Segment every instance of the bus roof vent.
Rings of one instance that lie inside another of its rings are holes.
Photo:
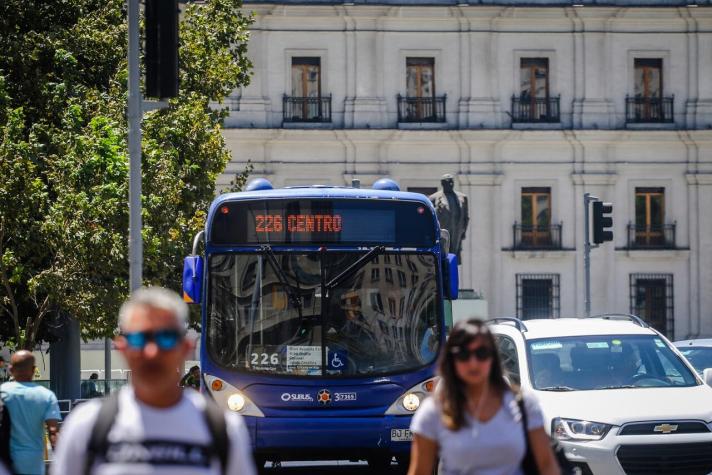
[[[381,178],[375,182],[372,186],[373,189],[378,190],[400,191],[400,188],[397,182],[389,178]]]
[[[250,181],[247,185],[245,189],[247,191],[251,191],[270,190],[274,188],[270,181],[264,178],[257,178]]]

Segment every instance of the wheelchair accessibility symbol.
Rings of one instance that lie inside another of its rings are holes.
[[[333,358],[332,356],[331,366],[336,369],[337,369],[344,366],[344,364],[337,353],[334,353]]]
[[[338,370],[345,369],[347,362],[347,355],[345,351],[335,351],[333,350],[329,352],[330,356],[328,360],[328,369],[333,370]]]

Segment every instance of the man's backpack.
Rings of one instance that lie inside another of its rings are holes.
[[[0,393],[0,462],[5,465],[7,470],[12,470],[12,464],[10,456],[10,435],[11,423],[9,411],[4,402],[4,397],[2,393]]]
[[[84,469],[84,475],[90,475],[93,466],[97,458],[106,454],[108,447],[108,435],[119,412],[119,391],[115,391],[103,400],[89,439]],[[230,444],[224,412],[211,400],[206,397],[205,404],[204,417],[212,440],[211,444],[214,456],[218,458],[222,475],[226,474],[229,460]]]

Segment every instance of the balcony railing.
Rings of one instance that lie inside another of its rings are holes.
[[[628,223],[628,241],[630,249],[676,249],[676,223],[670,224],[654,226],[639,225]]]
[[[560,96],[554,97],[537,98],[512,96],[511,114],[513,123],[556,123],[560,122]]]
[[[397,96],[398,104],[398,122],[437,122],[441,123],[446,122],[446,95],[438,97],[407,97],[399,95]]]
[[[553,250],[562,249],[561,238],[562,224],[544,225],[526,225],[514,223],[513,228],[513,236],[514,250]]]
[[[331,95],[316,97],[297,97],[284,95],[283,100],[283,122],[331,122]]]
[[[668,97],[632,97],[626,96],[626,123],[672,123],[674,120],[673,112],[674,96]]]

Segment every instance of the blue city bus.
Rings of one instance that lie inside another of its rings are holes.
[[[441,231],[432,205],[424,195],[400,191],[394,181],[382,178],[370,189],[319,186],[276,189],[264,178],[251,181],[245,192],[219,195],[210,207],[205,230],[195,237],[193,254],[184,260],[184,300],[202,305],[201,367],[203,372],[202,389],[220,405],[245,416],[258,462],[292,460],[367,460],[370,465],[382,469],[396,458],[400,464],[408,464],[411,435],[408,429],[413,412],[434,387],[435,362],[446,335],[445,300],[456,298],[458,282],[455,256],[447,253],[447,231]],[[199,242],[204,242],[204,254],[198,255]]]

